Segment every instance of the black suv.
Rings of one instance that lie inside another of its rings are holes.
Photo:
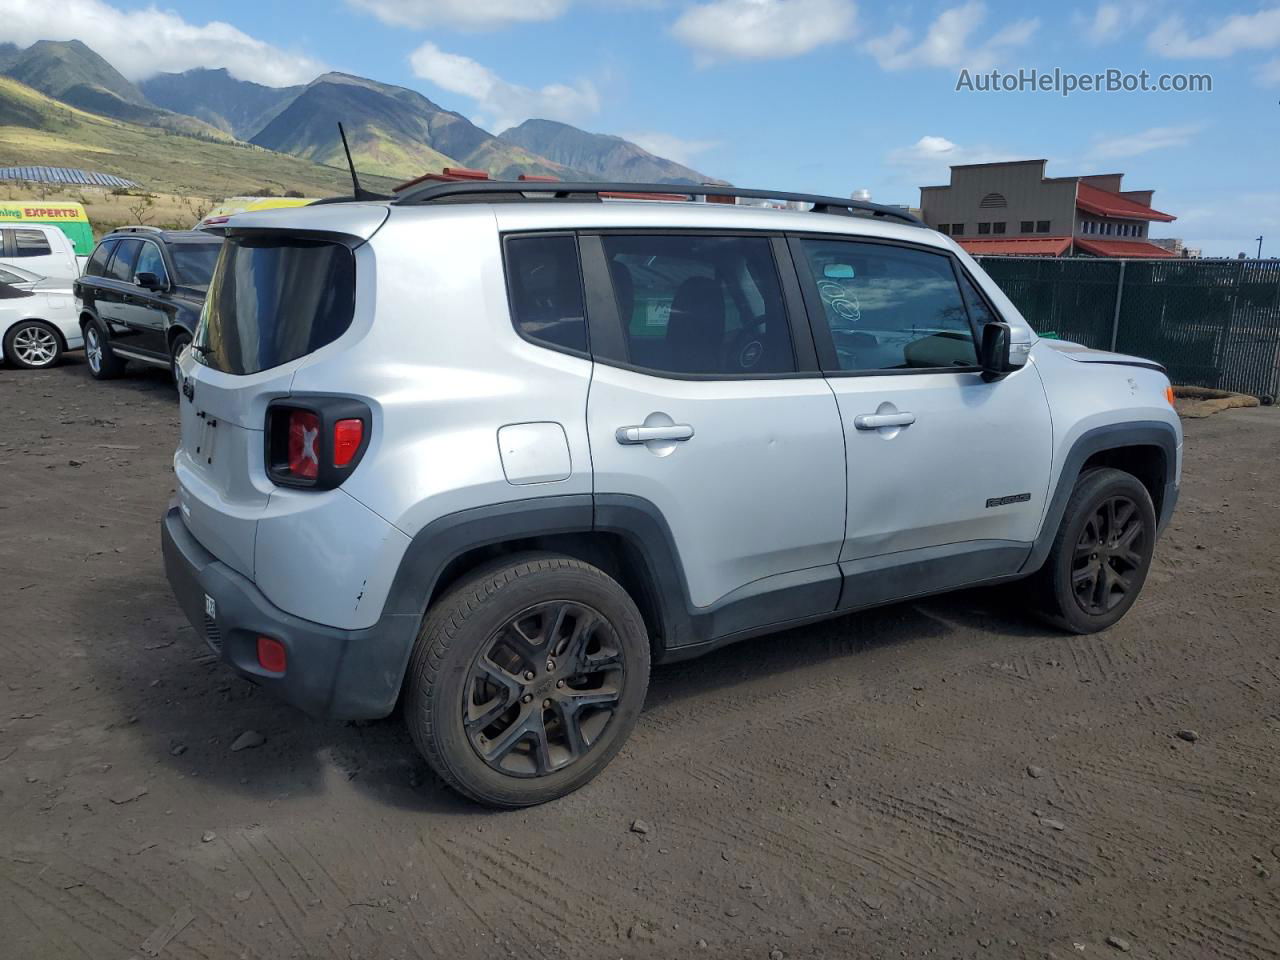
[[[222,240],[206,232],[161,230],[153,227],[137,226],[119,228],[101,240],[74,285],[89,370],[97,380],[119,376],[129,359],[173,369],[178,356],[192,340]]]

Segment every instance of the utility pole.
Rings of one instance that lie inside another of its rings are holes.
[[[1257,259],[1261,260],[1261,252],[1262,246],[1263,236],[1260,235],[1256,240],[1258,245],[1257,255]]]

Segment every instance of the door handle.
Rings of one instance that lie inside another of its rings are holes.
[[[692,426],[687,424],[674,424],[663,426],[646,426],[640,425],[619,427],[615,435],[618,443],[626,445],[642,444],[651,441],[686,441],[694,436],[694,430]]]
[[[910,425],[915,422],[915,415],[909,412],[901,412],[890,414],[867,414],[855,416],[854,423],[857,430],[872,430],[884,427],[897,427]]]

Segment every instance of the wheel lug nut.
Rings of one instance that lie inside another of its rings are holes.
[[[558,679],[556,686],[559,688],[563,688],[565,685],[565,680],[561,679],[559,681]]]
[[[532,694],[525,694],[522,698],[522,703],[529,704],[532,700]]]
[[[549,698],[543,701],[543,708],[549,708],[552,706],[552,702]]]
[[[555,667],[555,662],[552,660],[548,660],[545,668],[549,671],[554,671]]]
[[[535,677],[534,671],[526,671],[524,676],[527,681],[532,681]]]

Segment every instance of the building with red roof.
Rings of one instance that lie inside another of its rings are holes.
[[[1034,160],[952,166],[949,185],[921,187],[921,215],[928,225],[952,236],[973,255],[1077,256],[1135,258],[1170,258],[1177,254],[1148,240],[1150,224],[1171,222],[1177,218],[1152,207],[1153,190],[1122,190],[1123,173],[1051,178],[1044,175],[1046,159]]]

